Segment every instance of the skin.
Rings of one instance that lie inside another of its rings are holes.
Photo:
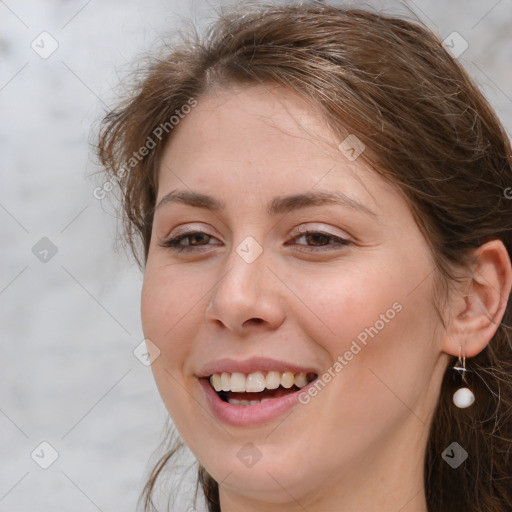
[[[227,204],[223,212],[170,202],[156,209],[143,287],[141,308],[144,333],[162,352],[151,365],[160,394],[182,438],[209,473],[219,482],[222,512],[261,511],[427,512],[423,481],[423,456],[432,415],[450,355],[458,355],[461,346],[468,357],[478,354],[491,339],[503,315],[512,284],[510,261],[500,241],[489,242],[475,254],[475,267],[465,283],[456,289],[443,310],[448,327],[444,330],[433,305],[434,269],[429,248],[400,192],[368,167],[361,157],[351,162],[338,148],[339,142],[316,111],[292,90],[258,85],[210,91],[174,130],[161,163],[157,203],[172,190],[191,190],[214,196]],[[213,418],[196,375],[204,364],[222,358],[245,359],[254,356],[265,356],[328,370],[365,328],[373,325],[397,302],[403,307],[308,404],[295,406],[289,414],[257,427],[230,427]],[[265,206],[273,197],[311,191],[341,191],[366,206],[375,216],[339,204],[313,206],[270,217]],[[184,239],[195,252],[176,253],[160,244],[177,233],[178,226],[204,231],[208,236]],[[264,250],[254,262],[248,264],[235,250],[250,235]],[[249,441],[263,454],[254,467],[246,468],[236,454]],[[348,240],[348,245],[336,244],[335,238],[301,236],[291,232],[296,226]]]

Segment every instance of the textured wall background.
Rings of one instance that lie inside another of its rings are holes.
[[[74,511],[79,512],[135,510],[137,497],[143,484],[149,456],[158,445],[166,416],[150,371],[132,353],[143,339],[139,318],[140,271],[122,254],[113,252],[112,239],[117,227],[108,199],[98,200],[92,194],[98,182],[86,177],[96,170],[90,161],[88,142],[91,126],[101,118],[102,105],[111,103],[117,69],[126,69],[138,53],[149,50],[158,36],[172,31],[185,15],[202,26],[224,2],[173,0],[88,0],[0,0],[0,316],[1,322],[0,369],[0,512]],[[494,106],[510,134],[512,122],[512,1],[453,0],[449,1],[419,0],[407,4],[444,38],[456,30],[470,45],[460,58]],[[387,12],[407,10],[398,2],[351,2],[357,6],[372,5]],[[186,510],[193,503],[184,495],[179,510]]]

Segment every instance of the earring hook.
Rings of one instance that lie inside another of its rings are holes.
[[[462,376],[462,382],[465,383],[466,381],[466,373],[467,371],[465,362],[466,360],[466,356],[462,357],[462,347],[460,347],[460,352],[458,358],[457,364],[452,368],[460,373]]]

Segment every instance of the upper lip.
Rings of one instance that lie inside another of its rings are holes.
[[[233,373],[237,372],[247,374],[245,375],[259,371],[263,372],[268,371],[291,372],[295,374],[300,373],[314,373],[318,375],[318,371],[312,367],[306,366],[301,366],[297,364],[265,357],[254,357],[242,360],[236,360],[229,358],[224,358],[210,362],[203,366],[197,374],[198,378],[208,377],[215,373],[224,373],[222,372]]]

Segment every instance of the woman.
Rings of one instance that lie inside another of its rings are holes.
[[[142,321],[158,389],[180,436],[200,463],[198,476],[210,511],[264,510],[268,511],[512,511],[511,431],[512,383],[511,304],[512,203],[507,192],[512,182],[511,147],[499,120],[459,63],[429,30],[409,21],[362,11],[307,4],[236,11],[219,19],[202,41],[187,40],[154,60],[129,98],[105,118],[99,144],[100,161],[122,190],[126,236],[143,270]],[[145,489],[145,506],[150,510],[154,487],[162,468],[172,466],[175,446],[157,464]]]

